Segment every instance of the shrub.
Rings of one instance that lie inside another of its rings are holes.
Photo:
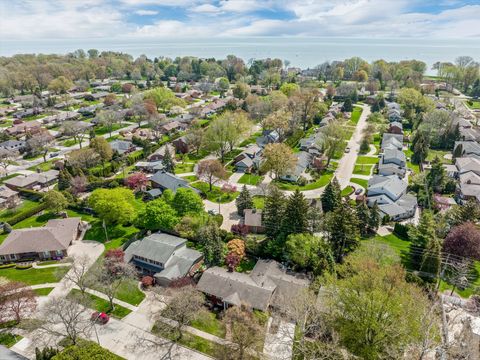
[[[10,225],[14,225],[19,222],[28,218],[40,212],[46,208],[44,207],[46,207],[44,203],[42,203],[37,206],[31,208],[16,215],[12,217],[8,221]]]
[[[154,278],[150,276],[143,276],[141,280],[142,287],[145,288],[152,286],[154,283]]]
[[[3,269],[15,267],[15,264],[13,263],[9,263],[11,264],[6,264],[0,265],[0,269]]]
[[[408,239],[408,231],[409,227],[406,225],[399,223],[395,223],[393,232],[400,237],[406,239]]]
[[[248,228],[246,225],[242,224],[235,224],[231,226],[231,232],[234,234],[239,235],[243,237],[247,235],[248,233]]]
[[[19,270],[23,270],[28,269],[32,267],[32,264],[16,264],[15,268]]]

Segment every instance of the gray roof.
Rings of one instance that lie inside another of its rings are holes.
[[[244,224],[248,226],[252,226],[261,227],[262,225],[262,210],[260,209],[245,209],[244,216],[245,214],[244,223]]]
[[[457,169],[460,174],[467,172],[472,171],[480,175],[480,159],[473,157],[459,157],[461,158],[456,158],[455,164]]]
[[[368,192],[373,191],[382,193],[383,191],[387,191],[393,194],[397,198],[391,200],[395,200],[401,196],[406,191],[408,184],[395,175],[388,176],[374,176],[368,180]]]
[[[397,121],[394,121],[390,123],[390,127],[391,127],[395,126],[401,128],[399,129],[403,129],[403,127],[402,123]]]
[[[252,159],[248,156],[245,156],[244,158],[239,161],[234,165],[237,167],[245,167],[249,168],[254,165],[254,163]]]
[[[0,143],[0,147],[8,148],[13,147],[22,147],[26,145],[26,141],[12,140],[8,140]]]
[[[159,189],[157,188],[153,188],[155,189],[152,189],[145,192],[147,193],[153,198],[159,197],[162,193],[163,192]]]
[[[388,163],[397,160],[404,163],[406,162],[406,157],[404,152],[399,150],[395,148],[386,148],[382,157],[383,161],[383,163]]]
[[[175,192],[180,188],[188,188],[198,193],[200,191],[188,185],[188,181],[182,178],[170,173],[163,171],[159,171],[150,178],[151,182],[156,184],[162,188],[171,190]]]
[[[110,145],[112,149],[112,150],[116,151],[120,154],[122,154],[131,149],[132,146],[134,146],[131,142],[123,140],[115,140],[111,142],[110,141]]]
[[[417,205],[417,201],[416,197],[410,194],[405,194],[399,198],[395,203],[379,205],[379,210],[385,214],[387,214],[391,217],[395,217],[400,216],[408,212],[414,211]]]
[[[10,179],[4,180],[4,184],[13,186],[18,187],[27,187],[33,184],[37,183],[44,184],[49,182],[57,178],[58,178],[59,172],[58,170],[53,170],[53,169],[45,172],[37,173],[33,173],[29,175],[25,176],[19,175]]]
[[[29,359],[17,353],[2,345],[0,345],[0,359],[5,360],[22,360],[24,359],[26,360]]]
[[[390,134],[384,133],[381,146],[382,149],[391,148],[395,148],[401,150],[403,147],[403,142],[402,144],[403,139],[403,135],[394,134]],[[387,135],[396,135],[402,138],[402,140],[396,137],[392,136],[384,136]]]
[[[474,141],[456,141],[454,145],[454,152],[457,147],[457,146],[462,145],[462,154],[470,155],[471,154],[480,155],[480,144]]]

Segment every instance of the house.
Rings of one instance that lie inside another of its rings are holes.
[[[383,176],[396,175],[403,179],[406,173],[406,157],[404,153],[398,149],[389,147],[385,149],[379,162],[378,167],[378,173]]]
[[[13,117],[17,119],[24,119],[22,118],[38,115],[44,112],[43,108],[35,107],[33,108],[28,109],[21,111],[19,111],[13,114]]]
[[[168,189],[175,193],[179,188],[188,188],[198,193],[200,192],[199,190],[194,188],[189,185],[187,180],[170,173],[163,170],[154,174],[150,179],[152,187],[161,189],[163,191]]]
[[[11,208],[15,207],[19,204],[21,200],[20,200],[18,192],[11,189],[5,186],[1,185],[0,188],[0,209]]]
[[[190,152],[190,148],[188,139],[186,136],[182,136],[182,137],[176,139],[172,141],[172,145],[174,146],[177,153],[185,154]]]
[[[203,262],[203,254],[197,251],[186,247],[187,240],[182,238],[164,233],[154,233],[140,240],[134,242],[125,250],[125,261],[133,264],[138,271],[145,275],[149,275],[155,278],[157,283],[163,286],[168,286],[171,281],[193,275]]]
[[[73,111],[69,111],[65,112],[61,112],[55,115],[48,116],[41,119],[42,124],[60,124],[64,122],[64,121],[75,120],[82,116],[81,115],[80,113]],[[87,123],[84,124],[88,125]]]
[[[12,127],[5,129],[5,131],[8,135],[15,136],[26,134],[35,134],[41,131],[41,125],[38,121],[34,120],[31,120],[33,121],[23,122],[12,125]]]
[[[39,188],[39,189],[47,187],[53,184],[57,181],[59,175],[59,171],[51,169],[45,172],[35,173],[28,175],[19,175],[15,177],[5,180],[4,183],[5,185],[14,190],[21,188],[32,189]]]
[[[172,156],[175,152],[175,149],[172,145],[168,144],[167,144],[162,146],[154,152],[148,156],[147,160],[151,162],[155,162],[163,160],[166,151],[168,148],[168,150]]]
[[[135,164],[135,168],[141,171],[143,171],[149,173],[154,173],[156,172],[164,169],[164,165],[163,165],[162,161],[140,161]]]
[[[165,134],[170,134],[183,130],[184,130],[188,127],[185,124],[175,120],[173,120],[165,124],[160,127],[160,131]]]
[[[456,141],[455,140],[453,153],[454,157],[462,157],[473,156],[480,157],[480,144],[474,141]]]
[[[251,158],[247,156],[236,162],[234,166],[236,171],[247,173],[249,173],[253,171],[254,167],[254,162]]]
[[[401,122],[402,118],[400,110],[394,109],[389,109],[387,113],[388,120],[391,122]]]
[[[392,121],[394,122],[391,122],[388,129],[387,133],[399,134],[403,135],[403,127],[402,123],[397,121]]]
[[[162,193],[161,189],[158,188],[154,188],[144,192],[144,199],[147,200],[153,200],[161,196],[162,194]]]
[[[0,263],[4,263],[28,260],[41,260],[62,258],[67,256],[67,250],[73,241],[77,240],[82,231],[82,223],[80,218],[74,217],[75,218],[57,219],[52,219],[47,222],[45,226],[32,228],[16,229],[11,232],[0,246]]]
[[[382,216],[389,216],[390,219],[394,221],[402,220],[414,216],[417,206],[417,201],[416,197],[407,193],[407,188],[408,184],[395,175],[385,176],[380,176],[376,175],[369,179],[367,191],[367,202],[369,206],[373,206],[376,202],[378,206]]]
[[[203,273],[197,286],[198,290],[206,294],[210,301],[221,304],[226,308],[229,306],[238,306],[245,305],[253,309],[263,311],[267,311],[270,307],[277,308],[281,308],[287,299],[291,299],[297,296],[305,289],[309,286],[309,281],[299,274],[288,272],[277,262],[273,260],[259,260],[250,274],[233,272],[229,272],[227,269],[219,267],[212,267],[208,269]]]
[[[395,148],[399,150],[403,150],[403,135],[400,134],[384,133],[382,138],[381,149],[383,150],[387,148]]]
[[[97,104],[84,107],[78,109],[77,112],[84,116],[91,116],[95,115],[96,111],[104,107],[104,104],[102,103],[98,104]]]
[[[458,176],[467,173],[472,172],[480,176],[480,159],[475,157],[461,157],[455,159],[456,175]]]
[[[313,157],[310,153],[303,151],[299,151],[301,152],[294,154],[297,158],[296,164],[294,169],[293,171],[279,177],[283,180],[295,182],[298,181],[305,171],[310,165],[312,161]]]
[[[8,140],[1,143],[0,144],[0,148],[3,149],[11,151],[16,151],[20,152],[24,150],[26,146],[26,141],[10,140]]]
[[[262,210],[260,209],[245,209],[244,214],[244,224],[247,228],[249,233],[263,233],[265,229],[264,228],[262,224]]]
[[[259,161],[260,155],[263,149],[256,144],[251,144],[241,153],[234,158],[234,164],[236,171],[247,172],[251,172],[256,165],[255,163]]]
[[[259,147],[264,148],[267,144],[274,143],[278,142],[280,137],[277,131],[273,130],[264,130],[261,136],[256,139],[256,143]]]
[[[122,155],[130,153],[136,150],[136,147],[132,142],[123,140],[115,140],[111,142],[110,143],[111,149],[116,152],[120,155]]]
[[[473,157],[456,158],[455,165],[457,169],[456,175],[458,179],[458,182],[456,192],[456,196],[460,203],[462,203],[470,199],[473,199],[480,202],[480,159]]]

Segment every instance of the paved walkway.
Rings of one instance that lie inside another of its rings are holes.
[[[286,360],[292,358],[293,346],[293,341],[295,333],[295,324],[278,319],[274,319],[270,317],[268,323],[263,352],[267,359],[276,360]],[[278,327],[276,332],[271,333],[271,327],[274,321],[279,322]]]

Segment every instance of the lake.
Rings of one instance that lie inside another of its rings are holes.
[[[296,66],[304,68],[312,67],[327,60],[341,60],[354,56],[359,56],[369,61],[383,58],[388,61],[397,61],[414,58],[425,62],[430,66],[437,61],[454,61],[457,56],[464,55],[472,56],[476,61],[480,61],[480,39],[381,39],[302,37],[257,37],[253,38],[222,38],[174,39],[170,40],[158,39],[125,40],[115,39],[89,39],[34,41],[18,41],[0,40],[0,55],[9,56],[18,53],[57,53],[62,54],[73,51],[79,48],[87,49],[92,48],[125,52],[135,56],[144,54],[150,57],[164,56],[169,57],[192,55],[191,56],[223,58],[230,53],[242,58],[246,61],[253,58],[261,58],[274,57],[290,61],[292,66]]]

